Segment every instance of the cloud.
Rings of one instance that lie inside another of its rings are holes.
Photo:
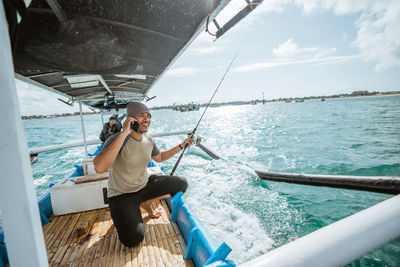
[[[312,64],[319,65],[347,63],[353,62],[360,59],[360,55],[353,55],[349,56],[334,56],[319,58],[317,57],[309,59],[297,60],[277,61],[263,62],[245,65],[240,67],[235,68],[231,71],[236,73],[245,72],[251,72],[258,71],[269,68],[273,68],[291,65],[308,64]]]
[[[274,54],[279,57],[287,57],[292,56],[300,52],[296,43],[293,43],[293,39],[290,38],[289,40],[284,43],[278,46],[278,48],[274,48],[273,51]]]
[[[357,22],[359,29],[356,40],[354,40],[352,44],[360,50],[363,57],[366,61],[373,61],[377,62],[374,70],[381,71],[394,66],[400,66],[400,1],[393,1],[385,7],[380,6],[378,3],[374,4],[371,9],[363,14]]]
[[[362,57],[365,61],[369,61],[376,62],[375,70],[380,71],[393,67],[400,66],[400,0],[386,0],[382,1],[370,0],[272,0],[270,1],[264,1],[262,5],[255,10],[252,19],[255,20],[264,13],[269,12],[280,12],[284,9],[286,5],[294,5],[303,9],[304,14],[307,15],[323,11],[331,11],[337,15],[359,14],[359,17],[355,24],[358,30],[356,39],[350,43],[359,50]],[[288,43],[276,52],[282,56],[297,52],[296,47],[290,43]]]
[[[177,77],[194,75],[195,74],[202,71],[203,70],[189,67],[183,67],[181,68],[174,68],[167,71],[166,76]]]
[[[296,57],[311,58],[309,57],[315,58],[319,58],[326,57],[336,51],[336,48],[331,48],[311,47],[299,48],[299,46],[294,42],[292,38],[289,38],[287,41],[281,44],[276,48],[273,49],[273,53],[279,58],[291,58]]]

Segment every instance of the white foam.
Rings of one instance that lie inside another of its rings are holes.
[[[37,187],[41,186],[42,185],[47,184],[49,180],[54,176],[52,175],[45,175],[41,177],[40,178],[34,179],[34,186]]]
[[[195,213],[206,226],[211,233],[219,243],[225,242],[233,249],[229,257],[237,263],[243,262],[249,260],[266,252],[272,248],[274,242],[265,232],[261,224],[254,214],[243,212],[238,205],[238,199],[242,198],[238,191],[245,181],[247,177],[251,177],[254,173],[251,169],[244,167],[239,167],[233,163],[224,161],[211,161],[190,155],[186,157],[182,163],[180,174],[189,180],[189,188],[185,197]]]

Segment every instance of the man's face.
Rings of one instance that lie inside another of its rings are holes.
[[[111,119],[110,121],[109,119],[109,123],[110,127],[114,125],[115,124],[115,120]]]
[[[149,128],[151,121],[151,114],[150,114],[146,112],[138,114],[135,118],[138,122],[139,123],[139,127],[138,132],[143,133],[147,132]]]

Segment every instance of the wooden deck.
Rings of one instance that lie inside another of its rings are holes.
[[[150,219],[143,210],[142,214],[146,227],[145,239],[138,246],[131,248],[126,247],[119,241],[116,230],[110,217],[109,209],[102,209],[54,217],[51,222],[43,226],[43,230],[45,239],[49,264],[51,266],[104,266],[108,267],[115,266],[195,266],[191,260],[184,260],[183,257],[186,246],[185,242],[176,224],[169,222],[170,214],[165,201],[152,203],[159,206],[157,207],[162,209],[162,216],[157,219]],[[75,230],[78,224],[85,220],[93,221],[89,235],[78,237]]]

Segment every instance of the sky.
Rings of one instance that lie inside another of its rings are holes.
[[[206,32],[201,33],[198,37],[174,63],[147,95],[157,97],[147,103],[150,107],[192,102],[207,103],[236,53],[237,57],[212,102],[224,102],[244,100],[262,99],[264,93],[265,99],[328,95],[364,90],[373,91],[387,91],[400,90],[400,0],[266,0],[237,25],[217,40]],[[77,103],[73,108],[56,100],[59,96],[16,80],[21,112],[22,115],[65,113],[79,111]],[[221,25],[246,4],[246,0],[234,0],[224,12],[216,20]],[[215,32],[215,28],[210,24],[210,31]]]

